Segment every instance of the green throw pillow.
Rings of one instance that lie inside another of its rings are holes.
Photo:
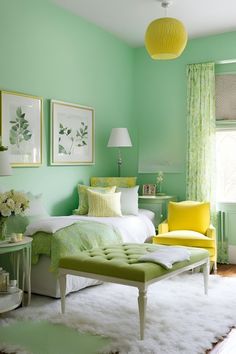
[[[88,206],[88,192],[87,194],[88,189],[96,192],[103,193],[115,193],[116,187],[117,186],[101,187],[93,187],[79,184],[78,186],[79,204],[78,209],[76,209],[74,210],[74,214],[79,215],[87,215],[89,207]]]
[[[88,189],[88,199],[89,209],[88,214],[89,216],[102,217],[109,217],[122,216],[121,209],[120,196],[121,198],[121,192],[115,193],[98,193]]]

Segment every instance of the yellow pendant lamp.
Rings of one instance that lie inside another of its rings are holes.
[[[158,60],[175,59],[181,55],[187,43],[187,33],[183,24],[177,19],[169,17],[165,17],[163,18],[157,19],[151,22],[148,27],[146,31],[145,38],[145,45],[148,52],[152,59]],[[170,6],[171,2],[168,0],[157,0],[161,2],[161,6],[166,9]]]

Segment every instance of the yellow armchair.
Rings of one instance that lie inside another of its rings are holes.
[[[167,245],[178,245],[182,246],[203,248],[209,251],[210,261],[212,262],[215,273],[217,268],[216,233],[215,227],[210,224],[210,203],[205,203],[186,201],[177,203],[171,201],[168,206],[168,219],[158,225],[158,235],[153,237],[153,243]]]

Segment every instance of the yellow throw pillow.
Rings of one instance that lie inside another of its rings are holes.
[[[210,202],[195,202],[187,201],[185,202],[176,203],[174,202],[169,202],[168,209],[168,221],[169,231],[178,230],[190,230],[205,234],[210,224]]]
[[[104,217],[122,216],[121,209],[121,202],[120,204],[121,193],[108,193],[104,194],[95,192],[89,189],[88,188],[87,194],[88,192],[88,201],[89,209],[88,214],[89,216]]]
[[[116,187],[117,186],[99,187],[94,187],[78,184],[79,205],[78,209],[76,209],[74,210],[74,214],[81,215],[87,215],[88,213],[88,195],[87,193],[88,189],[96,191],[100,193],[115,193]]]

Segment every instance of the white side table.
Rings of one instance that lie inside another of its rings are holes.
[[[19,284],[20,264],[21,262],[22,266],[22,289],[18,289],[20,291],[13,294],[0,294],[0,313],[7,311],[9,311],[8,304],[11,309],[15,308],[20,305],[22,297],[24,293],[25,281],[27,286],[28,292],[28,298],[27,305],[29,305],[31,300],[31,246],[32,238],[28,237],[24,237],[22,241],[15,243],[10,243],[7,241],[0,242],[0,254],[11,254],[13,262],[13,266],[14,276],[17,280],[17,284]]]
[[[0,314],[6,312],[10,311],[16,308],[21,304],[23,296],[23,292],[21,289],[17,289],[17,290],[15,293],[3,294],[0,295]]]
[[[139,196],[139,208],[146,209],[153,211],[155,214],[155,218],[154,222],[157,230],[159,224],[167,217],[167,210],[169,201],[175,201],[177,200],[176,196],[162,195],[164,196]]]

